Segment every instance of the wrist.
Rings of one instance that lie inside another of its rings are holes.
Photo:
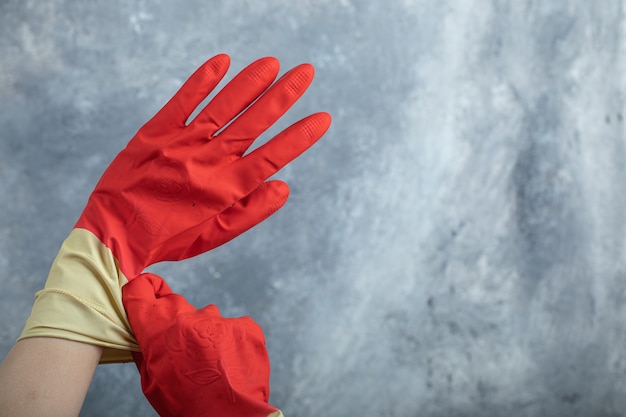
[[[63,244],[52,266],[44,288],[36,294],[32,311],[19,340],[34,337],[52,337],[81,342],[103,347],[102,363],[132,361],[130,351],[139,350],[122,304],[121,288],[127,281],[111,252],[95,235],[84,229],[74,229]]]

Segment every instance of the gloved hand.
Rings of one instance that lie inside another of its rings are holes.
[[[290,71],[268,90],[278,74],[279,64],[275,58],[263,58],[251,64],[232,80],[200,113],[190,124],[185,125],[192,112],[215,87],[225,74],[229,64],[228,55],[218,55],[199,68],[157,115],[141,128],[125,149],[114,160],[101,178],[76,226],[91,231],[113,254],[127,278],[131,279],[155,262],[181,260],[203,253],[232,239],[263,220],[280,208],[288,197],[289,190],[285,182],[265,180],[303,152],[325,133],[330,124],[330,116],[325,113],[314,114],[298,122],[247,156],[242,156],[258,136],[275,123],[304,92],[313,79],[314,71],[311,65],[303,64]]]
[[[285,203],[290,189],[284,182],[267,179],[307,149],[325,133],[331,121],[327,113],[313,114],[292,125],[258,148],[244,155],[256,138],[277,121],[304,92],[311,83],[314,73],[313,66],[306,64],[297,66],[274,83],[280,68],[276,58],[263,58],[249,65],[236,76],[188,123],[189,117],[225,75],[230,61],[228,55],[218,55],[201,66],[162,109],[143,126],[109,166],[96,186],[82,214],[55,259],[44,289],[37,293],[33,310],[19,339],[34,337],[56,337],[104,346],[102,363],[132,360],[128,351],[138,349],[124,311],[120,288],[150,265],[162,261],[180,260],[200,254],[228,241],[270,216]]]
[[[230,417],[234,416],[257,417],[282,416],[281,411],[268,404],[270,365],[261,328],[250,317],[232,318],[223,318],[215,304],[197,310],[180,295],[174,294],[166,283],[159,277],[145,272],[123,287],[124,305],[142,353],[134,353],[135,360],[141,375],[142,389],[148,400],[161,417],[191,416],[196,417]]]

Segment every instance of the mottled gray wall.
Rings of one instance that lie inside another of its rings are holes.
[[[317,66],[317,81],[280,127],[310,112],[326,110],[334,114],[334,126],[321,142],[279,175],[292,185],[291,202],[272,219],[225,246],[191,261],[154,268],[198,306],[215,302],[226,316],[251,315],[265,328],[273,366],[272,400],[288,417],[417,416],[626,416],[626,160],[625,123],[626,55],[624,2],[619,0],[483,1],[231,0],[90,0],[0,0],[0,355],[4,355],[18,334],[51,262],[107,163],[202,61],[221,51],[233,56],[233,72],[264,54],[278,56],[285,69],[307,60]],[[155,415],[141,395],[136,370],[131,364],[100,367],[84,406],[84,416]]]

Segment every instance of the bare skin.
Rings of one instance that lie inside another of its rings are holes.
[[[50,338],[32,338],[19,341],[13,347],[0,365],[0,417],[73,417],[78,416],[102,353],[102,347],[62,339]]]

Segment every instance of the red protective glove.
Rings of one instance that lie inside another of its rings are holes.
[[[128,145],[112,162],[98,183],[75,227],[89,230],[110,250],[119,263],[120,269],[129,281],[142,272],[147,266],[162,261],[182,260],[203,253],[232,239],[271,215],[285,203],[289,192],[288,186],[280,181],[264,181],[307,149],[325,133],[332,121],[327,113],[314,114],[294,124],[248,155],[242,156],[254,141],[298,100],[310,84],[314,75],[314,68],[306,63],[294,68],[273,85],[279,70],[279,62],[274,58],[263,58],[249,65],[221,90],[188,126],[186,122],[194,110],[215,87],[226,73],[230,61],[228,55],[218,55],[201,66],[162,109],[140,129]]]
[[[266,417],[270,415],[282,415],[278,409],[268,404],[270,365],[261,328],[250,317],[232,318],[223,318],[216,306],[210,305],[197,310],[180,295],[172,293],[168,285],[158,276],[147,273],[141,275],[122,288],[125,308],[142,353],[134,353],[136,363],[140,372],[143,391],[149,401],[161,417]]]
[[[113,161],[100,179],[75,227],[64,242],[51,268],[45,287],[36,294],[36,301],[20,338],[54,337],[103,346],[102,363],[131,361],[129,352],[138,349],[123,307],[121,287],[138,275],[149,265],[162,261],[180,260],[200,254],[228,241],[265,219],[282,206],[288,197],[289,189],[284,182],[266,180],[309,147],[325,133],[331,121],[327,113],[314,114],[294,124],[257,149],[243,156],[254,141],[296,102],[311,83],[314,73],[313,66],[306,64],[295,67],[274,84],[280,65],[275,58],[263,58],[246,67],[214,97],[190,123],[185,124],[196,108],[216,86],[226,73],[230,61],[227,55],[218,55],[201,66],[162,109],[140,129],[128,145]]]

